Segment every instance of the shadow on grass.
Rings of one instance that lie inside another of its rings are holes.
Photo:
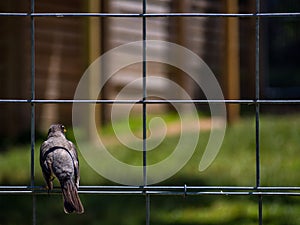
[[[150,214],[151,216],[151,224],[158,225],[168,224],[181,225],[224,224],[222,225],[237,224],[249,225],[252,224],[258,224],[258,219],[257,196],[197,196],[184,198],[183,196],[153,196],[150,198],[151,204]],[[145,197],[128,195],[124,196],[111,196],[82,194],[81,198],[85,208],[85,213],[81,215],[72,214],[68,215],[63,212],[62,199],[60,194],[36,195],[36,218],[37,224],[49,225],[58,224],[70,225],[77,224],[94,225],[99,224],[114,225],[112,224],[132,225],[145,224]],[[0,195],[0,225],[9,225],[32,224],[32,196],[10,195],[8,196]],[[274,225],[285,224],[299,224],[298,213],[300,209],[298,198],[270,198],[264,198],[263,211],[264,209],[264,222]]]
[[[63,212],[62,196],[55,194],[56,195],[40,195],[36,196],[36,218],[37,224],[49,225],[58,224],[70,225],[77,224],[93,225],[100,224],[143,224],[145,216],[144,209],[144,198],[140,196],[139,197],[133,196],[110,196],[80,195],[85,208],[85,213],[81,215],[72,214],[68,215]],[[32,224],[32,196],[23,196],[11,195],[9,196],[0,196],[1,205],[0,222],[1,225],[9,225]]]

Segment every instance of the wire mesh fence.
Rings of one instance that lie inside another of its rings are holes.
[[[266,13],[260,12],[260,0],[256,0],[256,12],[252,13],[147,13],[147,1],[143,0],[142,5],[143,11],[140,13],[45,13],[35,12],[35,0],[31,0],[31,12],[27,13],[20,13],[12,12],[0,13],[0,17],[30,17],[31,54],[31,94],[30,99],[0,99],[0,103],[7,103],[14,104],[18,103],[29,104],[31,108],[31,162],[30,160],[31,181],[29,186],[0,186],[0,194],[4,195],[15,194],[22,194],[32,196],[32,225],[37,224],[36,205],[36,195],[47,194],[47,190],[40,186],[36,186],[35,181],[35,135],[35,123],[36,113],[35,106],[38,104],[66,104],[79,103],[86,104],[90,103],[101,104],[139,104],[142,106],[143,154],[143,171],[144,185],[140,186],[80,186],[79,193],[83,194],[118,195],[140,195],[145,197],[145,223],[149,225],[151,216],[150,211],[150,200],[152,196],[160,195],[171,196],[192,196],[201,195],[229,196],[236,195],[257,197],[257,209],[258,213],[257,224],[263,224],[263,196],[300,196],[300,187],[277,186],[271,187],[267,187],[261,186],[260,131],[260,106],[272,104],[300,104],[300,99],[261,99],[260,87],[261,85],[260,44],[261,18],[296,18],[300,17],[300,12],[274,13]],[[256,180],[255,186],[191,186],[187,185],[169,186],[147,186],[147,106],[150,104],[170,104],[168,103],[185,104],[198,104],[219,103],[255,105],[255,136],[256,158],[255,162]],[[155,17],[218,17],[255,18],[256,23],[255,30],[255,99],[241,100],[243,99],[214,99],[204,100],[200,99],[188,100],[175,99],[159,100],[147,99],[147,59],[147,19]],[[35,58],[36,47],[35,40],[35,21],[37,17],[126,17],[136,17],[142,19],[142,32],[143,48],[142,55],[143,59],[142,63],[143,91],[141,100],[93,100],[85,99],[81,100],[55,99],[36,99],[35,92],[36,69]],[[53,193],[60,192],[54,189]]]

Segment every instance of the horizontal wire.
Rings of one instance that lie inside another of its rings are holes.
[[[300,16],[300,13],[296,12],[294,13],[151,13],[143,15],[141,16],[150,17],[296,17]]]
[[[14,13],[6,12],[4,13],[0,13],[0,16],[20,16],[43,17],[59,17],[57,18],[64,17],[300,17],[300,12],[286,13],[144,13],[146,14],[140,13],[78,13],[51,12],[29,13]]]
[[[300,196],[300,187],[253,187],[247,186],[243,187],[233,186],[189,186],[185,185],[183,186],[80,186],[79,190],[78,192],[82,194],[96,194],[103,195],[105,194],[116,195],[179,195],[185,196],[192,195],[190,196],[199,195],[263,195],[267,196],[272,195],[295,196]],[[0,194],[57,194],[61,193],[61,189],[57,187],[50,191],[49,191],[42,186],[0,186]]]
[[[30,14],[28,13],[17,13],[5,12],[7,13],[2,12],[1,11],[0,16],[17,16],[15,17],[22,16],[30,16]]]
[[[256,100],[219,100],[191,99],[184,100],[174,99],[151,100],[135,100],[131,99],[125,100],[104,100],[74,99],[53,99],[49,100],[45,99],[36,99],[32,100],[28,99],[0,99],[0,103],[23,103],[38,104],[71,103],[77,103],[100,104],[144,104],[142,103],[151,104],[158,104],[181,103],[197,103],[202,104],[213,103],[217,103],[240,104],[300,104],[300,99],[290,100],[291,99],[285,100],[280,100],[276,99],[272,100],[262,100],[264,99]]]
[[[279,191],[288,190],[292,191],[299,190],[300,192],[300,186],[262,186],[258,187],[252,186],[192,186],[184,185],[180,186],[176,185],[162,186],[126,186],[116,185],[112,186],[106,185],[99,186],[95,185],[90,185],[86,186],[84,185],[79,187],[82,190],[141,190],[145,191],[154,190],[158,191],[167,190],[185,190],[183,189],[190,190],[252,190],[267,191],[271,190],[275,191],[275,190]],[[8,186],[2,186],[4,185],[0,186],[0,190],[6,189],[11,190],[43,190],[45,186],[28,186],[24,185]]]

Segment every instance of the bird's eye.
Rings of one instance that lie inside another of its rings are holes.
[[[64,133],[68,132],[67,131],[64,125],[61,125],[61,128]]]

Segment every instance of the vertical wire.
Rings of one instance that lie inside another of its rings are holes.
[[[143,0],[143,9],[142,26],[143,52],[143,61],[142,65],[143,69],[142,74],[143,72],[143,125],[143,182],[144,186],[147,186],[147,141],[146,143],[147,135],[147,105],[145,101],[146,101],[147,95],[147,85],[146,81],[147,71],[147,65],[146,60],[147,48],[146,44],[147,36],[146,17],[145,15],[147,11],[147,0]],[[146,193],[145,195],[145,199],[146,221],[146,225],[150,225],[150,197],[151,196]]]
[[[259,78],[260,80],[260,62],[259,64],[260,56],[260,48],[259,44],[260,40],[260,31],[259,33],[260,25],[260,19],[258,15],[256,18],[256,39],[255,44],[256,42],[255,65],[255,97],[256,101],[258,101],[260,97],[260,86],[259,88],[260,83]],[[256,133],[256,186],[259,187],[260,185],[260,148],[259,129],[259,117],[260,113],[259,108],[259,103],[257,103],[256,106]],[[256,0],[256,8],[258,14],[259,12],[259,0]]]
[[[143,107],[142,113],[143,113],[142,117],[143,121],[143,183],[146,187],[147,183],[147,172],[146,168],[147,164],[147,147],[146,143],[147,133],[147,121],[146,123],[147,115],[147,111],[146,103],[145,101],[147,97],[146,82],[146,75],[147,71],[146,56],[146,17],[144,16],[146,13],[146,7],[147,1],[143,0],[143,8],[142,27],[142,35],[143,43],[142,50],[143,58],[142,67],[143,85],[142,90],[143,88],[143,103],[142,107]]]
[[[35,100],[35,19],[33,15],[32,17],[32,13],[34,13],[35,9],[35,0],[31,0],[31,18],[30,16],[31,22],[31,73],[31,100]],[[31,184],[30,184],[32,188],[34,187],[35,183],[34,178],[35,180],[34,173],[35,173],[34,168],[35,139],[35,104],[31,102]],[[36,197],[34,193],[32,196],[32,225],[36,225]]]
[[[255,49],[256,47],[255,60],[255,82],[256,84],[255,89],[256,101],[260,99],[260,18],[258,15],[256,18],[256,39],[255,43],[256,43]],[[255,106],[255,110],[256,138],[256,187],[259,187],[261,184],[261,179],[260,174],[261,176],[260,165],[260,105],[258,102]],[[258,195],[258,219],[259,225],[263,225],[262,210],[262,195]],[[260,0],[256,0],[256,14],[260,12]]]

